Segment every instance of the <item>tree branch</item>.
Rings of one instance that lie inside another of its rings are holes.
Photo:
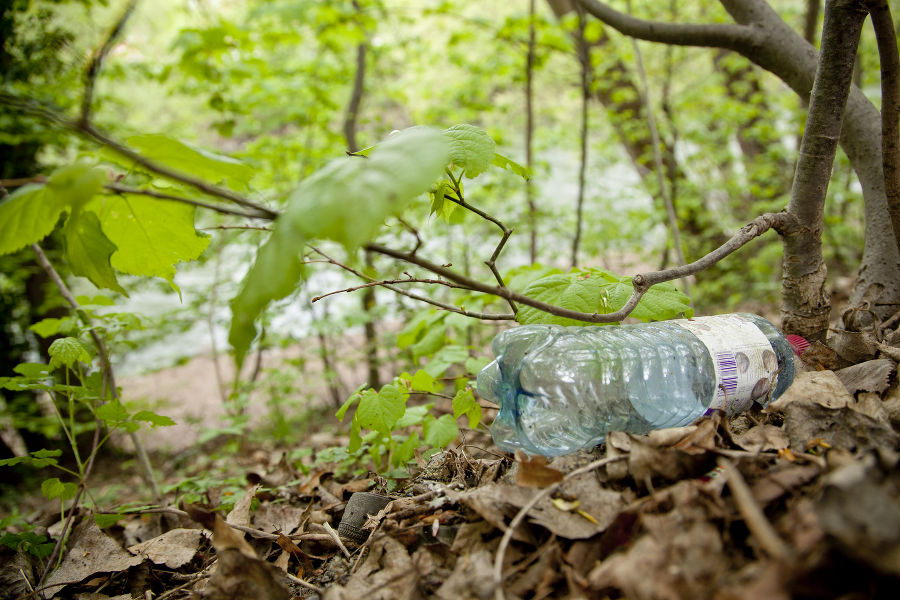
[[[0,104],[41,119],[89,138],[144,167],[151,172],[188,185],[208,195],[224,199],[241,206],[257,211],[255,217],[272,220],[279,216],[277,212],[254,202],[230,190],[213,185],[189,175],[150,160],[109,137],[89,123],[71,120],[57,110],[48,107],[32,99],[6,93],[0,93]]]
[[[390,284],[381,286],[398,294],[429,304],[447,311],[482,320],[515,320],[515,314],[506,314],[480,313],[464,310],[452,305],[440,302],[402,289]],[[308,246],[314,251],[325,259],[329,263],[339,267],[355,275],[360,278],[371,282],[373,279],[347,265],[343,264],[329,256],[314,246]],[[415,255],[410,253],[411,256]]]
[[[826,4],[820,57],[810,101],[809,112],[803,137],[789,203],[787,209],[804,227],[783,236],[782,320],[784,330],[814,340],[825,340],[831,305],[824,287],[827,271],[822,252],[822,235],[826,194],[841,131],[846,104],[851,88],[854,62],[862,26],[866,16],[861,0],[827,0]]]
[[[141,188],[133,188],[115,183],[104,184],[104,188],[119,194],[126,194],[141,195],[151,197],[162,200],[177,202],[211,210],[218,213],[243,217],[249,219],[254,219],[263,218],[259,216],[261,215],[248,213],[223,206],[174,195]]]
[[[677,24],[639,19],[615,10],[606,4],[595,0],[576,0],[589,13],[625,35],[644,40],[668,44],[736,49],[753,40],[753,30],[750,26],[727,24]]]
[[[882,159],[888,207],[896,243],[900,249],[900,58],[891,10],[887,0],[868,0],[864,3],[870,11],[879,53],[882,92],[881,107],[882,139]]]
[[[763,214],[746,225],[721,246],[700,259],[689,264],[669,269],[635,275],[632,279],[634,291],[624,306],[615,312],[605,314],[580,312],[545,303],[504,287],[488,285],[412,254],[396,250],[374,243],[364,246],[368,250],[419,266],[471,290],[514,301],[554,315],[592,323],[608,323],[621,321],[629,315],[649,288],[655,284],[682,278],[708,268],[770,229],[774,229],[783,235],[796,230],[800,226],[792,215],[783,212]]]
[[[84,92],[82,102],[80,121],[85,124],[89,122],[95,83],[100,71],[103,61],[111,48],[124,30],[125,26],[137,3],[137,0],[131,0],[109,33],[105,41],[94,53],[90,64],[85,75]]]

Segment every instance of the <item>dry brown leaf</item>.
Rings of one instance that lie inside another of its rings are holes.
[[[891,376],[896,368],[896,364],[893,360],[885,359],[878,359],[857,364],[840,370],[835,373],[852,395],[859,391],[864,391],[882,393],[888,388]]]
[[[794,383],[783,396],[769,406],[766,411],[784,413],[784,429],[790,440],[790,446],[796,452],[802,452],[811,441],[823,441],[829,446],[851,450],[862,450],[873,447],[894,448],[900,439],[895,431],[885,422],[879,422],[857,408],[857,404],[834,373],[829,371],[799,373]]]
[[[854,461],[829,474],[825,480],[826,485],[821,498],[816,505],[816,514],[823,530],[838,540],[845,553],[890,575],[900,576],[900,505],[895,497],[900,479],[897,475],[896,454],[892,465],[887,468],[879,464],[874,454],[868,454],[863,459]]]
[[[50,587],[65,582],[80,581],[94,574],[124,571],[143,562],[144,558],[140,556],[134,556],[119,546],[115,541],[100,530],[91,517],[82,520],[69,536],[69,547],[59,568],[47,578],[46,583]],[[62,590],[63,586],[53,587],[48,597],[53,597]]]
[[[219,514],[196,505],[185,504],[181,508],[187,512],[190,518],[212,531],[212,544],[218,553],[230,549],[236,550],[248,557],[257,558],[256,553],[246,540],[243,535],[230,527]]]
[[[436,592],[435,597],[444,600],[457,600],[463,598],[485,600],[492,598],[494,593],[492,572],[493,558],[492,554],[483,549],[474,552],[464,554],[458,558],[453,572]]]
[[[516,478],[518,485],[526,487],[532,487],[543,488],[558,482],[562,480],[565,475],[561,472],[547,466],[548,460],[545,456],[536,456],[530,457],[520,450],[516,450],[515,457],[518,467],[516,474]]]
[[[780,470],[772,472],[755,482],[752,487],[752,492],[757,501],[764,506],[786,493],[790,492],[812,480],[823,470],[816,464],[793,465],[792,464]]]
[[[367,557],[360,567],[344,585],[332,585],[326,589],[323,600],[359,600],[363,597],[367,600],[395,600],[399,598],[409,598],[414,591],[418,580],[417,569],[404,545],[389,536],[374,542]]]
[[[215,571],[202,592],[202,597],[206,600],[244,600],[255,599],[278,600],[290,600],[291,594],[285,582],[284,573],[277,567],[258,558],[247,556],[237,549],[228,548],[217,552],[218,559]]]
[[[304,508],[285,503],[263,502],[253,514],[253,527],[268,533],[282,532],[289,533],[294,532],[300,524],[311,504]]]
[[[779,427],[767,424],[764,424],[753,427],[742,434],[731,436],[734,443],[745,450],[752,452],[762,452],[774,450],[781,450],[789,447],[790,441],[786,433]]]
[[[188,529],[181,528],[171,530],[155,538],[127,548],[132,554],[139,555],[148,559],[155,564],[163,564],[173,569],[177,569],[190,562],[198,552],[203,535],[202,531],[198,529]]]
[[[225,520],[229,524],[237,525],[245,527],[249,527],[251,523],[251,509],[252,503],[260,486],[257,484],[251,487],[234,505],[232,509],[228,514]]]

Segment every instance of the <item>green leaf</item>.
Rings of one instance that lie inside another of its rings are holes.
[[[465,362],[465,368],[467,373],[475,376],[486,366],[491,362],[491,359],[487,357],[468,357]]]
[[[97,513],[93,514],[96,525],[101,529],[106,528],[116,524],[120,520],[125,517],[124,515],[118,514],[100,514]]]
[[[44,185],[27,185],[20,188],[0,202],[0,255],[14,252],[28,245],[39,242],[53,230],[60,215],[67,205],[64,199],[48,193]]]
[[[237,159],[198,148],[167,136],[159,134],[145,134],[133,136],[127,139],[127,144],[136,150],[144,157],[154,162],[171,167],[183,173],[215,183],[223,183],[233,189],[245,190],[254,174],[253,168]],[[137,169],[143,168],[136,164]]]
[[[524,166],[501,154],[495,152],[492,164],[517,175],[518,175],[527,181],[531,178],[528,169]]]
[[[465,347],[456,345],[447,345],[437,352],[424,368],[425,371],[434,378],[440,377],[452,364],[463,364],[469,356],[468,351]]]
[[[350,437],[347,450],[351,453],[357,452],[362,447],[362,439],[360,435],[361,430],[361,426],[355,413],[351,423]]]
[[[343,421],[344,416],[351,405],[359,400],[361,395],[359,391],[357,391],[350,395],[347,399],[335,414],[339,421]]]
[[[41,487],[42,494],[49,500],[57,498],[64,500],[74,498],[77,492],[78,487],[76,484],[68,482],[63,483],[57,478],[50,478],[42,482]]]
[[[422,443],[417,432],[413,432],[401,443],[394,448],[391,461],[394,466],[404,466],[413,458],[415,451]]]
[[[599,269],[574,269],[568,273],[548,275],[533,282],[525,289],[524,294],[534,299],[579,312],[604,314],[613,312],[625,305],[633,289],[630,278],[618,276]],[[656,284],[644,295],[631,316],[645,321],[670,319],[680,315],[693,316],[693,309],[689,306],[690,299],[670,284]],[[554,324],[567,326],[591,324],[573,319],[555,316],[528,306],[521,306],[515,319],[522,324]]]
[[[378,146],[367,159],[349,157],[335,160],[303,182],[291,197],[281,219],[288,221],[288,231],[298,233],[308,239],[331,239],[351,250],[374,238],[386,218],[393,214],[400,214],[416,196],[427,191],[440,176],[448,161],[449,146],[447,138],[436,130],[420,127],[413,127],[390,137]]]
[[[463,415],[467,417],[469,428],[475,429],[481,420],[482,414],[482,409],[475,399],[471,390],[467,388],[457,392],[453,399],[453,412],[454,418],[458,418]]]
[[[51,369],[56,368],[61,365],[71,368],[77,362],[81,362],[87,364],[91,362],[91,357],[86,348],[77,338],[71,337],[66,337],[55,340],[51,344],[47,352],[51,358],[50,365]]]
[[[355,416],[361,426],[377,431],[385,436],[389,436],[395,424],[405,412],[405,405],[406,399],[402,391],[391,383],[382,387],[378,394],[371,390],[363,391]]]
[[[80,210],[72,213],[65,228],[66,257],[74,274],[88,278],[96,287],[111,289],[128,296],[126,292],[118,283],[115,272],[110,263],[110,258],[117,249],[116,245],[109,240],[102,230],[99,219],[95,213]]]
[[[420,425],[424,422],[425,417],[433,405],[431,404],[417,406],[407,407],[402,417],[395,423],[394,428],[395,430],[399,430],[408,427]]]
[[[172,426],[176,425],[176,422],[168,416],[160,415],[148,410],[142,410],[132,415],[131,419],[135,421],[140,421],[150,423],[152,427],[165,426]]]
[[[76,163],[58,169],[49,178],[46,184],[30,184],[20,188],[0,202],[0,255],[16,251],[30,244],[39,242],[54,229],[61,213],[68,208],[78,209],[100,191],[107,176],[103,170],[86,163]]]
[[[48,365],[40,363],[20,363],[13,368],[15,372],[29,378],[43,378],[51,376],[51,369]]]
[[[254,263],[245,277],[239,293],[231,302],[232,318],[229,334],[229,342],[233,347],[236,363],[239,369],[256,334],[255,320],[271,301],[286,297],[293,292],[297,284],[305,275],[305,268],[299,254],[304,244],[303,238],[297,235],[293,236],[281,233],[280,223],[276,222],[275,229],[260,249]]]
[[[435,392],[435,378],[423,370],[418,370],[410,381],[412,389],[416,391],[429,392]]]
[[[118,401],[112,401],[98,407],[96,411],[96,417],[111,426],[115,426],[129,419],[129,414],[126,408]]]
[[[483,129],[467,124],[459,124],[444,130],[444,134],[451,140],[449,157],[452,164],[462,168],[466,176],[470,178],[476,177],[487,169],[492,163],[494,159],[495,142]]]
[[[111,263],[118,271],[131,274],[160,277],[172,283],[175,273],[175,266],[178,262],[194,260],[200,256],[209,244],[209,238],[198,233],[194,227],[195,207],[180,203],[164,201],[144,196],[127,194],[97,198],[85,207],[98,213],[104,233],[118,249],[112,254]]]
[[[13,466],[22,463],[35,468],[41,468],[58,464],[58,462],[55,457],[59,457],[63,452],[60,450],[52,450],[42,449],[31,453],[27,456],[23,456],[0,460],[0,466]]]
[[[29,328],[42,338],[48,338],[56,335],[59,333],[64,333],[68,334],[73,332],[75,323],[72,318],[68,317],[62,318],[46,318],[29,326]],[[40,365],[46,367],[47,365]]]
[[[425,128],[412,128],[391,137],[375,149],[369,158],[348,157],[334,161],[304,181],[289,199],[288,204],[243,282],[241,290],[232,303],[233,320],[228,338],[234,349],[236,363],[240,365],[256,333],[254,322],[270,301],[282,298],[291,293],[304,274],[300,253],[308,240],[326,238],[339,242],[351,250],[373,238],[388,215],[400,213],[417,195],[427,191],[439,176],[447,162],[448,146],[446,138],[437,131]]]
[[[430,415],[426,416],[423,426],[423,441],[429,446],[433,448],[443,448],[458,437],[458,428],[455,420],[453,416],[449,414],[445,414],[437,419]]]

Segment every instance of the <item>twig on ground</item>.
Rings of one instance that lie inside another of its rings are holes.
[[[738,509],[749,529],[764,551],[774,559],[784,562],[791,562],[792,554],[789,548],[779,537],[753,496],[752,492],[740,473],[730,460],[719,458],[718,463],[724,470],[727,483],[731,491]]]
[[[503,573],[502,568],[506,550],[512,538],[513,533],[534,506],[539,502],[553,493],[564,483],[580,475],[612,463],[627,459],[628,455],[624,454],[599,459],[589,464],[574,470],[569,473],[559,482],[545,488],[536,493],[529,502],[524,505],[510,522],[506,529],[498,547],[495,557],[493,569],[493,578],[495,594],[495,600],[504,600],[505,598],[502,588]]]
[[[323,525],[326,531],[333,539],[343,553],[347,558],[350,558],[351,554],[342,542],[337,532],[326,522]]]
[[[321,595],[323,595],[325,591],[324,589],[288,573],[285,573],[286,577],[292,582],[302,586],[315,592]]]

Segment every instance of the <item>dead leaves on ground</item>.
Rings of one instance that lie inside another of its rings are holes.
[[[389,505],[366,522],[373,533],[361,547],[351,545],[348,559],[331,537],[352,492],[371,490],[372,480],[339,481],[327,470],[314,471],[303,482],[259,492],[258,482],[284,479],[285,463],[280,460],[271,474],[253,473],[247,493],[226,517],[196,507],[186,507],[196,524],[184,519],[180,527],[125,548],[85,517],[73,532],[61,567],[48,581],[69,584],[49,591],[59,598],[106,599],[148,590],[171,599],[318,598],[333,600],[368,598],[494,598],[493,570],[502,536],[518,513],[548,486],[554,490],[527,511],[502,556],[502,595],[507,598],[613,597],[733,599],[888,595],[900,582],[900,463],[897,428],[900,399],[892,361],[878,360],[839,372],[815,371],[800,373],[790,391],[766,410],[727,421],[719,413],[688,427],[654,432],[644,437],[613,432],[600,449],[551,460],[517,454],[514,461],[487,453],[482,458],[453,449],[435,456]],[[603,455],[615,460],[601,468],[574,476],[567,475]],[[2,581],[12,580],[8,569],[32,568],[22,560],[0,569]]]

